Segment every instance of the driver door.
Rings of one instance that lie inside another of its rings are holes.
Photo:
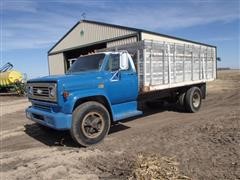
[[[138,81],[136,72],[133,69],[128,58],[129,68],[126,70],[120,70],[120,55],[119,53],[117,54],[110,54],[105,69],[107,78],[106,79],[106,90],[109,98],[112,104],[116,104],[133,101],[136,101],[137,96],[138,92]]]

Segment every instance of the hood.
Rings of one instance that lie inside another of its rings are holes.
[[[75,74],[71,74],[55,75],[51,75],[37,78],[31,79],[27,81],[28,83],[37,82],[58,82],[63,81],[76,79],[83,78],[87,78],[96,77],[103,74],[101,73],[103,72],[95,71],[93,72],[83,72]]]
[[[78,89],[81,87],[89,88],[95,84],[96,84],[95,81],[101,81],[101,80],[103,76],[103,72],[98,71],[90,72],[83,72],[76,74],[55,75],[32,79],[28,81],[28,83],[47,82],[57,82],[59,86],[63,87],[63,89],[66,89],[71,90],[76,88]]]

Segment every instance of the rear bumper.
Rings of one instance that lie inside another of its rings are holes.
[[[41,110],[31,107],[30,107],[26,109],[26,117],[31,120],[40,124],[50,127],[54,129],[61,130],[66,130],[71,128],[72,119],[72,115],[70,114],[66,114],[59,112],[57,113],[53,112],[49,112]]]

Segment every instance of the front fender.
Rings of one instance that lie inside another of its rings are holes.
[[[111,109],[111,104],[104,90],[102,89],[94,89],[92,90],[84,90],[70,93],[69,97],[64,101],[64,105],[62,109],[64,113],[69,114],[71,114],[73,112],[74,106],[77,101],[78,100],[82,98],[92,97],[97,96],[103,96],[107,99],[108,103],[110,106]],[[112,109],[111,110],[112,112]]]

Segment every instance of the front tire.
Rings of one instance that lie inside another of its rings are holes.
[[[185,99],[185,107],[188,112],[194,113],[198,111],[200,109],[202,100],[202,95],[201,90],[197,87],[193,87],[187,90],[189,91],[186,92]]]
[[[74,140],[79,144],[86,147],[91,145],[96,144],[103,140],[106,135],[108,134],[110,126],[110,116],[108,110],[101,104],[97,102],[93,101],[89,101],[84,103],[80,105],[74,110],[73,114],[73,118],[71,130],[71,135]]]

